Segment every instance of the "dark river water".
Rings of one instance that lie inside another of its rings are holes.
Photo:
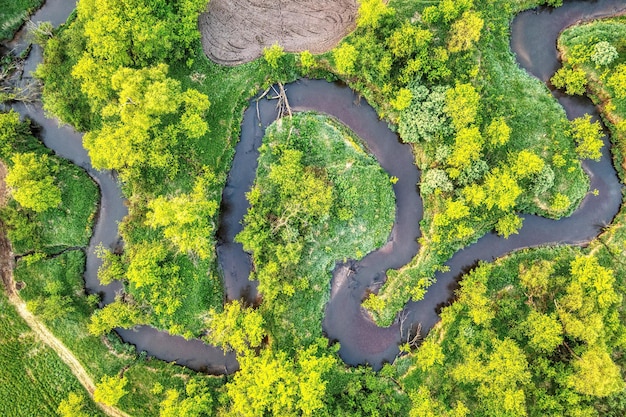
[[[405,265],[418,251],[419,224],[422,214],[422,205],[416,185],[419,179],[410,148],[400,143],[397,137],[377,116],[373,109],[343,85],[311,80],[301,80],[286,86],[289,102],[293,110],[314,110],[332,115],[348,126],[360,136],[385,170],[400,179],[394,186],[397,204],[395,225],[386,245],[357,262],[337,265],[333,275],[323,328],[329,339],[341,343],[340,357],[350,365],[368,363],[377,368],[396,357],[401,340],[399,324],[384,328],[377,327],[361,307],[366,291],[385,280],[385,270]],[[600,190],[598,196],[588,195],[572,217],[557,221],[526,215],[520,234],[504,239],[491,233],[458,253],[448,262],[449,272],[436,274],[437,282],[430,287],[423,301],[408,303],[403,313],[406,325],[420,323],[424,335],[439,319],[438,310],[449,302],[459,276],[479,260],[489,261],[517,249],[548,244],[584,244],[593,238],[613,219],[619,208],[622,196],[621,186],[611,163],[608,139],[600,162],[585,161],[583,165],[590,176],[592,189]],[[245,298],[255,300],[256,284],[247,280],[251,264],[249,256],[232,239],[241,229],[241,220],[248,207],[245,195],[253,183],[259,146],[265,129],[276,117],[275,102],[261,99],[257,113],[256,101],[252,99],[242,122],[241,136],[223,195],[217,249],[219,263],[223,271],[227,299]],[[101,192],[100,210],[88,253],[85,281],[88,291],[101,293],[104,303],[110,303],[122,288],[120,282],[104,287],[97,281],[97,269],[101,262],[93,254],[94,247],[101,242],[110,248],[120,245],[116,224],[128,213],[118,185],[112,173],[93,170],[81,140],[82,135],[67,127],[59,127],[56,121],[45,118],[39,105],[14,105],[15,109],[41,126],[41,136],[47,147],[85,169],[98,184]],[[547,81],[557,68],[556,39],[561,29],[580,20],[611,15],[626,11],[624,0],[570,1],[558,9],[541,8],[518,15],[513,22],[511,46],[521,66],[542,81]],[[146,326],[141,326],[131,330],[117,330],[123,339],[152,356],[210,373],[229,373],[239,368],[236,358],[198,340],[186,340]],[[74,7],[74,1],[50,0],[32,17],[32,21],[47,20],[61,24]],[[571,118],[588,113],[598,117],[595,108],[588,99],[566,97],[558,92],[553,92]],[[42,57],[36,46],[26,62],[26,70],[33,70]],[[20,45],[22,37],[18,35],[14,46]]]

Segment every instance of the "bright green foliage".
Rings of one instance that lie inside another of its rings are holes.
[[[563,325],[552,315],[548,315],[532,310],[529,314],[523,326],[529,339],[528,345],[532,348],[547,354],[551,353],[559,346],[563,343]]]
[[[160,404],[160,408],[159,417],[178,417],[182,416],[189,417],[200,417],[213,415],[215,407],[212,389],[203,378],[193,377],[186,384],[184,398],[181,398],[181,394],[178,390],[172,389],[166,391],[165,398]]]
[[[127,394],[125,388],[128,381],[125,377],[109,376],[104,375],[98,384],[97,382],[96,387],[94,393],[94,400],[110,406],[116,405],[123,396]]]
[[[553,212],[559,213],[563,212],[568,209],[571,204],[570,198],[561,193],[557,192],[554,197],[551,203],[550,208]]]
[[[333,50],[333,57],[338,71],[343,74],[350,75],[354,73],[356,60],[357,60],[357,52],[356,48],[352,45],[348,43],[343,43],[342,45]]]
[[[428,336],[423,345],[426,353],[418,352],[411,360],[412,365],[402,380],[402,385],[413,401],[413,415],[452,416],[460,402],[466,415],[505,416],[564,416],[603,415],[611,409],[599,404],[598,399],[620,392],[624,387],[617,360],[622,350],[621,338],[626,328],[621,320],[621,297],[615,292],[618,287],[611,271],[601,265],[597,258],[569,248],[524,251],[491,264],[483,264],[462,279],[457,301],[441,312],[442,322]],[[425,401],[430,410],[419,401]]]
[[[450,37],[448,41],[448,50],[452,53],[470,50],[474,44],[479,40],[484,23],[484,21],[479,14],[473,11],[466,11],[460,18],[451,25]]]
[[[180,82],[167,77],[168,67],[164,64],[159,65],[138,70],[122,68],[112,76],[111,83],[117,98],[102,110],[104,121],[102,128],[87,133],[84,138],[84,145],[88,149],[94,167],[120,170],[129,169],[129,175],[134,176],[147,167],[160,169],[174,174],[178,168],[173,148],[181,138],[199,138],[207,132],[208,126],[202,117],[210,105],[206,96],[194,90],[181,91]]]
[[[445,100],[446,104],[444,110],[452,120],[453,125],[457,131],[477,121],[477,116],[479,108],[480,95],[471,84],[457,84],[455,87],[447,90]]]
[[[550,80],[551,82],[556,88],[565,89],[566,93],[572,95],[582,95],[586,93],[587,78],[584,70],[580,69],[572,69],[568,67],[561,67]]]
[[[183,278],[181,274],[181,268],[167,248],[162,242],[149,242],[145,241],[134,245],[129,251],[129,263],[126,276],[133,290],[137,291],[136,296],[149,303],[157,316],[171,316],[181,307],[185,298],[182,286]]]
[[[398,58],[406,58],[428,46],[434,35],[429,30],[420,28],[407,22],[398,29],[396,29],[387,41],[390,50],[393,55]]]
[[[228,396],[231,402],[229,415],[251,417],[268,415],[293,416],[309,416],[324,406],[324,398],[327,382],[324,377],[336,364],[336,358],[319,351],[327,343],[326,339],[320,339],[317,343],[297,351],[295,358],[291,359],[285,352],[265,349],[258,355],[247,355],[240,357],[240,370],[234,376],[233,380],[226,386]]]
[[[477,126],[466,127],[460,128],[455,138],[455,143],[452,149],[452,152],[447,161],[448,165],[459,170],[466,168],[481,157],[482,153],[483,139]],[[450,175],[454,178],[458,175]]]
[[[52,174],[57,173],[57,167],[51,164],[48,155],[43,154],[38,156],[34,153],[31,152],[27,153],[17,153],[12,156],[12,165],[5,179],[7,185],[13,188],[12,193],[12,197],[23,207],[38,212],[43,212],[51,208],[58,206],[61,202],[61,189],[55,183],[55,179]]]
[[[508,143],[510,136],[511,129],[510,129],[503,117],[499,117],[493,119],[487,127],[485,132],[485,136],[489,145],[494,148],[505,145]]]
[[[286,270],[291,268],[299,263],[304,243],[303,239],[311,227],[326,219],[329,215],[333,197],[332,188],[328,183],[325,171],[315,170],[302,164],[302,151],[286,149],[282,152],[277,162],[270,167],[267,184],[257,184],[248,194],[248,199],[252,208],[245,217],[246,228],[236,238],[242,242],[246,251],[253,252],[258,260],[271,260]],[[259,288],[268,302],[281,292],[293,293],[294,289],[290,284],[284,283],[282,289],[273,273],[259,275]],[[283,247],[272,254],[269,239],[276,239]],[[266,282],[263,277],[270,279]]]
[[[498,234],[506,238],[507,238],[512,234],[518,234],[519,230],[522,226],[523,219],[515,214],[513,213],[509,213],[499,218],[496,224],[495,228]]]
[[[70,392],[67,399],[61,401],[57,410],[58,414],[62,417],[88,417],[88,414],[83,410],[85,399],[83,396],[74,392]]]
[[[244,307],[240,301],[236,300],[226,304],[223,312],[219,313],[212,309],[208,321],[208,325],[209,329],[207,337],[210,343],[222,347],[225,351],[234,350],[240,355],[250,354],[252,348],[258,348],[265,336],[264,321],[262,314],[256,309]]]
[[[620,64],[612,71],[607,80],[607,85],[613,89],[614,94],[615,98],[620,99],[626,98],[626,64]]]
[[[616,48],[607,41],[599,41],[594,47],[594,51],[591,56],[591,60],[598,66],[607,66],[611,64],[619,55]]]
[[[10,159],[12,154],[16,149],[23,136],[29,134],[28,130],[28,125],[25,123],[21,123],[19,114],[13,110],[5,113],[0,111],[0,159],[8,162]]]
[[[96,255],[102,262],[98,269],[98,279],[102,285],[107,285],[116,280],[123,279],[125,272],[125,268],[120,256],[107,249],[101,244],[97,246],[95,251]]]
[[[209,192],[211,184],[214,180],[214,176],[210,171],[197,178],[192,193],[179,195],[171,198],[160,196],[148,203],[149,211],[146,216],[146,224],[154,228],[162,227],[164,236],[172,242],[180,252],[192,252],[196,254],[202,259],[207,259],[213,255],[213,241],[212,237],[214,228],[212,219],[218,207],[218,202],[210,199]]]
[[[430,6],[424,9],[423,18],[426,22],[432,23],[442,21],[448,23],[455,19],[465,11],[473,7],[473,0],[441,0],[437,6]]]
[[[599,121],[591,122],[591,116],[587,114],[587,115],[575,119],[571,121],[571,135],[577,144],[576,151],[580,158],[598,160],[602,157],[601,149],[603,145],[602,137],[603,137],[602,129]]]
[[[410,90],[406,88],[401,88],[398,92],[394,99],[390,101],[390,105],[397,111],[401,111],[407,108],[411,104],[412,98],[412,94]]]
[[[360,27],[368,27],[375,28],[379,26],[381,19],[393,13],[393,9],[389,8],[386,3],[381,0],[359,0],[359,8],[357,20],[357,25]]]
[[[512,161],[511,168],[514,174],[519,178],[526,178],[532,175],[538,174],[544,169],[545,164],[543,159],[531,151],[527,150],[521,150]]]
[[[265,60],[270,67],[274,69],[278,69],[280,59],[285,55],[284,48],[276,43],[271,46],[271,47],[267,48],[267,47],[263,49],[263,56]]]
[[[131,328],[137,325],[145,323],[146,319],[145,315],[140,311],[136,305],[125,302],[117,298],[114,302],[107,305],[102,309],[96,311],[92,316],[89,325],[89,332],[94,335],[99,336],[108,333],[117,327],[126,328]]]
[[[522,194],[522,189],[518,184],[515,178],[508,169],[495,168],[492,172],[488,173],[485,180],[485,192],[486,196],[485,203],[488,209],[496,207],[502,211],[507,212],[515,206],[517,199]]]
[[[307,50],[306,50],[300,53],[300,63],[303,68],[303,69],[308,70],[314,67],[316,63],[315,59],[311,53]]]
[[[575,390],[583,394],[599,397],[605,397],[619,392],[623,390],[625,385],[620,373],[620,369],[611,359],[610,355],[598,346],[586,351],[577,359],[574,362],[575,373],[570,376],[569,381]]]

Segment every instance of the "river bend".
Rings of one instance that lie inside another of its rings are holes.
[[[330,301],[327,305],[323,328],[330,340],[341,342],[340,357],[350,365],[368,363],[377,368],[397,357],[401,331],[397,323],[387,328],[377,327],[360,305],[367,291],[383,282],[386,269],[402,267],[417,253],[422,204],[417,191],[419,176],[409,147],[399,142],[397,135],[389,130],[385,122],[379,121],[375,111],[351,90],[342,85],[312,80],[301,80],[286,86],[288,99],[293,110],[313,110],[329,114],[340,120],[360,136],[385,170],[400,179],[394,186],[396,197],[396,222],[386,245],[357,262],[339,264],[333,273]],[[455,254],[446,264],[451,270],[436,275],[437,282],[431,286],[423,301],[408,303],[403,313],[407,323],[420,323],[424,334],[439,320],[438,310],[450,300],[458,278],[479,260],[491,261],[516,249],[551,244],[584,244],[599,234],[603,227],[609,224],[619,209],[622,198],[621,186],[611,162],[608,139],[606,138],[600,162],[584,161],[583,166],[590,176],[591,188],[599,190],[599,196],[588,195],[571,217],[557,221],[526,215],[521,232],[506,239],[490,234]],[[248,207],[245,194],[253,184],[259,147],[265,129],[276,117],[274,102],[259,100],[259,121],[254,98],[243,118],[241,136],[223,195],[217,252],[224,275],[227,298],[254,297],[257,287],[248,280],[250,258],[233,239],[241,228],[241,221]],[[84,168],[100,187],[101,195],[100,209],[88,251],[85,279],[87,291],[102,294],[104,303],[109,303],[122,288],[120,282],[101,287],[96,277],[100,261],[94,254],[94,247],[101,242],[110,248],[120,244],[116,226],[128,212],[113,173],[94,170],[82,145],[82,135],[67,127],[59,127],[56,121],[45,118],[39,105],[29,106],[18,104],[13,107],[41,127],[41,137],[45,144],[57,154]],[[556,38],[563,28],[579,21],[626,12],[623,0],[590,1],[566,1],[563,7],[556,9],[542,8],[522,13],[513,20],[511,45],[521,67],[545,82],[559,66],[556,49]],[[117,330],[123,340],[155,357],[214,374],[229,373],[238,368],[236,358],[198,340],[186,340],[146,326],[140,326],[131,330]],[[52,21],[56,26],[65,20],[75,6],[65,0],[49,0],[33,17],[33,21]],[[589,99],[568,97],[555,90],[554,94],[571,118],[588,113],[597,118],[597,112]],[[42,58],[36,46],[26,62],[26,75]]]

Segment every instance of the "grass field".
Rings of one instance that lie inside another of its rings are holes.
[[[59,358],[54,351],[38,340],[34,334],[17,313],[15,309],[9,302],[5,294],[0,293],[0,365],[0,414],[4,416],[18,417],[47,416],[57,416],[57,410],[59,403],[67,398],[71,391],[84,396],[85,411],[91,416],[99,416],[103,415],[92,401],[88,400],[88,394],[72,374],[70,370]]]
[[[20,26],[27,20],[30,14],[43,4],[44,0],[0,0],[0,41],[11,39]]]

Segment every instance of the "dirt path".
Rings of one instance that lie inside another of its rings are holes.
[[[322,53],[331,49],[355,27],[358,7],[356,0],[277,0],[210,0],[207,12],[200,16],[199,23],[204,51],[211,60],[224,65],[235,65],[251,61],[262,55],[263,49],[277,43],[290,52],[298,52],[308,50],[313,53]]]
[[[3,285],[5,289],[11,304],[14,305],[19,314],[41,341],[54,350],[64,363],[68,365],[72,372],[78,380],[86,389],[92,398],[95,388],[94,382],[90,376],[73,353],[42,323],[27,309],[24,301],[19,297],[13,277],[14,259],[10,243],[7,237],[4,224],[0,221],[0,273]],[[130,416],[114,407],[108,406],[100,403],[96,403],[101,409],[105,413],[109,416],[116,417],[130,417]],[[6,167],[0,162],[0,203],[4,204],[6,200],[6,190],[4,180],[6,173]]]

